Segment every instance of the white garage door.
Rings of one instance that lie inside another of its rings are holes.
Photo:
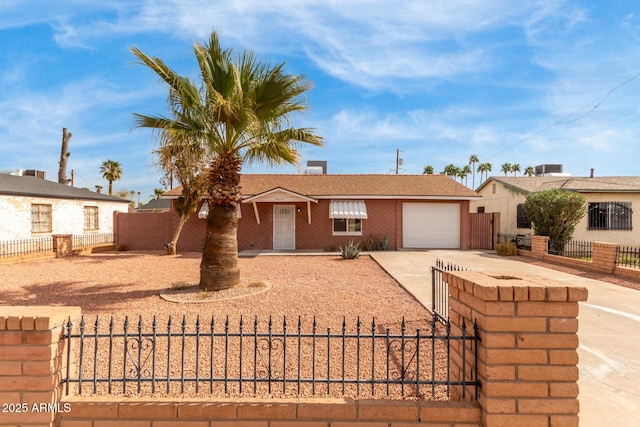
[[[403,248],[459,248],[460,242],[460,205],[453,203],[403,203]]]

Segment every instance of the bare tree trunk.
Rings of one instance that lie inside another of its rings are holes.
[[[179,222],[175,230],[171,241],[167,245],[166,251],[168,255],[175,255],[177,252],[177,243],[184,225],[188,220],[192,214],[184,214],[180,216]]]
[[[58,183],[66,185],[69,181],[66,176],[67,162],[70,155],[68,151],[68,143],[72,136],[71,132],[68,132],[67,128],[63,128],[62,135],[62,142],[60,159],[59,166],[58,179]]]

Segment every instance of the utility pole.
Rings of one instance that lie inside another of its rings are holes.
[[[396,161],[395,174],[398,175],[399,173],[399,167],[402,166],[404,160],[399,157],[400,150],[398,148],[396,151]]]
[[[68,152],[68,143],[72,136],[71,132],[68,132],[67,128],[63,128],[62,135],[62,143],[60,159],[59,166],[58,179],[58,183],[67,185],[69,181],[66,176],[67,162],[71,152]]]

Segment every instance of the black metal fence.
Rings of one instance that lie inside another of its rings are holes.
[[[452,335],[449,323],[442,324],[434,320],[423,322],[403,322],[393,325],[364,324],[359,320],[348,329],[345,319],[336,333],[330,327],[320,330],[315,319],[305,332],[301,318],[290,327],[285,317],[277,331],[272,319],[260,325],[257,318],[247,325],[240,316],[237,329],[231,330],[229,317],[220,325],[213,319],[203,323],[198,316],[193,327],[188,328],[186,318],[175,326],[170,317],[163,330],[156,318],[147,324],[140,318],[132,326],[127,317],[118,331],[112,316],[105,326],[98,316],[92,324],[87,324],[84,317],[79,324],[66,323],[64,338],[69,340],[66,375],[62,382],[68,395],[71,386],[80,394],[158,394],[242,396],[322,396],[369,397],[376,396],[429,398],[439,400],[447,399],[452,387],[459,386],[463,395],[468,387],[475,388],[477,398],[478,379],[476,366],[468,366],[469,353],[463,353],[461,372],[471,373],[471,377],[456,381],[451,378],[451,346],[474,352],[476,363],[478,334],[476,324],[469,332],[464,324],[460,336]]]
[[[463,271],[467,270],[466,268],[441,259],[436,259],[436,266],[432,267],[432,312],[435,318],[448,323],[449,300],[448,284],[442,279],[442,271]]]
[[[23,256],[23,255],[51,253],[54,251],[53,244],[53,240],[52,236],[44,236],[42,237],[4,241],[0,241],[0,258],[5,257]],[[94,233],[94,234],[72,235],[72,248],[77,249],[95,246],[108,245],[114,244],[115,240],[115,234],[111,233]]]
[[[576,240],[564,241],[555,241],[549,240],[548,245],[548,252],[549,254],[573,258],[586,260],[590,261],[592,258],[592,242],[588,241],[580,241]]]
[[[49,253],[53,251],[53,240],[51,236],[45,236],[43,237],[5,241],[0,241],[0,258],[5,257],[21,256],[25,255],[41,253]]]
[[[636,268],[640,269],[640,247],[622,246],[618,248],[617,261],[617,265],[624,267],[632,268]]]
[[[74,249],[81,248],[104,245],[110,245],[114,244],[115,240],[115,235],[112,233],[92,233],[94,234],[72,235],[72,244]]]

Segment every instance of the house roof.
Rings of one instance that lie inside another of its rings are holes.
[[[242,174],[240,182],[241,192],[245,198],[280,188],[299,194],[315,198],[405,198],[428,199],[469,199],[480,198],[479,194],[448,177],[441,175],[392,175],[370,174],[328,174],[324,175],[286,174]],[[181,186],[164,193],[163,197],[170,198],[177,198],[182,192]]]
[[[154,199],[145,204],[138,207],[136,211],[165,211],[170,210],[171,206],[170,200],[166,199]]]
[[[491,182],[498,182],[516,191],[526,194],[539,191],[560,188],[585,193],[618,192],[640,192],[640,177],[636,176],[602,177],[578,177],[556,176],[535,176],[533,177],[491,177],[484,182],[477,190],[479,192]]]
[[[31,176],[19,176],[0,174],[0,195],[9,195],[39,197],[61,199],[66,199],[89,200],[127,203],[130,201],[116,197],[97,193],[84,189],[77,188]]]

